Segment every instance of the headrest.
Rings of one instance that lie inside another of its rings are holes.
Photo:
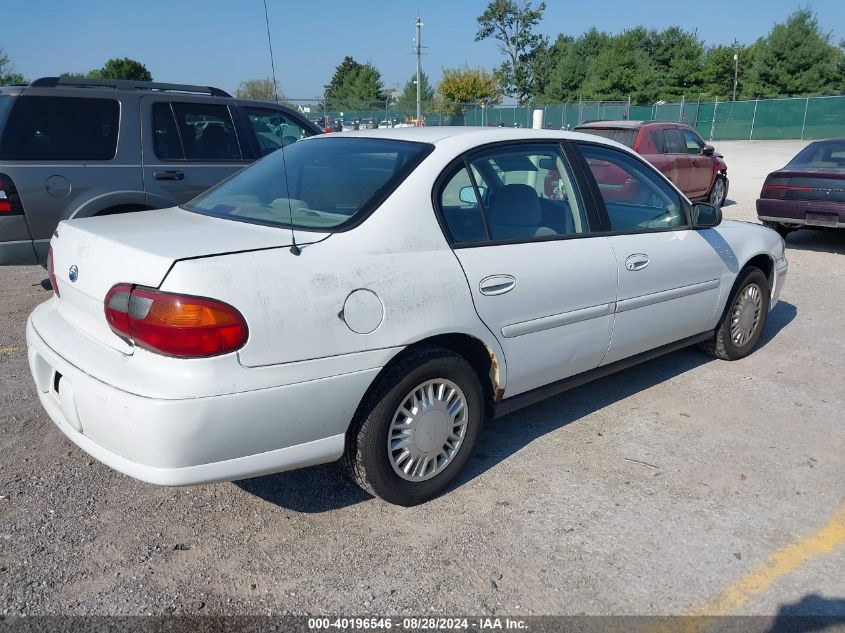
[[[490,210],[490,224],[495,224],[515,226],[536,226],[540,223],[542,215],[540,201],[535,190],[531,186],[523,184],[513,184],[505,186],[497,192]]]

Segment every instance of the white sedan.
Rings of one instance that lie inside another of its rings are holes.
[[[594,136],[543,130],[436,127],[382,130],[315,136],[277,151],[180,208],[61,222],[51,243],[50,274],[55,295],[35,309],[27,324],[29,362],[41,403],[60,430],[86,452],[123,473],[156,484],[185,485],[246,478],[340,459],[361,487],[391,502],[409,506],[443,492],[464,468],[485,417],[498,416],[648,358],[697,343],[719,359],[739,359],[752,352],[788,272],[783,241],[773,230],[754,224],[723,220],[719,208],[689,202],[667,179],[625,146]]]

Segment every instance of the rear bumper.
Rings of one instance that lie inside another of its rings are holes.
[[[46,327],[47,338],[39,330],[39,311],[50,310],[49,302],[38,307],[27,323],[28,359],[40,401],[53,422],[74,443],[95,458],[118,471],[144,481],[162,485],[191,485],[252,477],[337,460],[343,453],[346,429],[360,401],[379,368],[371,368],[269,388],[258,388],[224,395],[174,399],[152,398],[134,394],[97,379],[67,359],[85,357],[67,346],[79,337],[58,338]],[[100,345],[91,339],[87,344]],[[134,360],[125,356],[126,364]]]
[[[757,200],[756,205],[758,217],[761,221],[775,222],[800,226],[830,226],[834,228],[845,228],[845,203],[836,202],[790,200],[766,199],[762,198]]]

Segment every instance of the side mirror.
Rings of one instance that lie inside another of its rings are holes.
[[[706,144],[703,149],[703,154],[707,156],[711,156],[715,154],[715,149],[712,145]]]
[[[722,213],[720,208],[712,204],[699,202],[692,205],[692,223],[694,229],[712,228],[718,226],[722,220]]]
[[[460,201],[467,204],[478,205],[479,203],[476,197],[475,191],[472,186],[465,186],[460,189],[459,196]],[[479,193],[483,199],[486,194],[486,187],[479,187]]]

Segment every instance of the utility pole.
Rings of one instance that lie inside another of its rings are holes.
[[[734,54],[735,68],[735,74],[733,88],[733,96],[732,100],[736,102],[736,95],[738,80],[738,60],[739,56],[738,51]]]
[[[421,27],[424,25],[418,16],[416,22],[415,52],[416,56],[416,121],[418,126],[420,122],[422,106],[421,99]]]

